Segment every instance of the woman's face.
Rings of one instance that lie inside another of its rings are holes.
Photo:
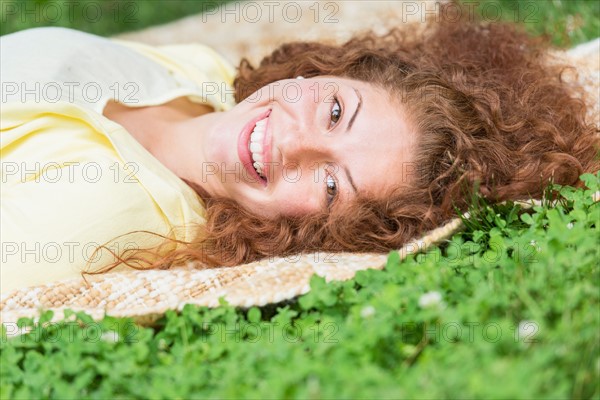
[[[209,129],[203,133],[198,147],[202,155],[191,179],[212,195],[230,198],[252,211],[266,217],[281,215],[293,216],[331,209],[351,200],[359,193],[379,197],[389,188],[405,184],[415,172],[410,158],[415,144],[415,134],[399,101],[393,101],[385,90],[364,82],[336,77],[318,77],[309,79],[278,81],[262,88],[229,111],[211,114]]]

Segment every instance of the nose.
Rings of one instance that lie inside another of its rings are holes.
[[[286,137],[279,145],[279,150],[281,153],[284,165],[291,163],[299,165],[303,165],[326,161],[332,155],[331,142],[331,138],[325,138],[319,133],[304,128],[297,131],[289,133]]]
[[[317,111],[314,102],[302,98],[302,101],[297,104],[286,104],[287,123],[282,124],[283,131],[278,135],[279,141],[276,145],[281,153],[283,164],[292,163],[301,165],[324,161],[333,155],[333,138],[327,135],[327,131],[321,129],[315,115]]]
[[[284,167],[314,168],[315,164],[332,161],[335,155],[336,139],[330,135],[322,120],[323,109],[325,106],[321,98],[315,99],[314,88],[310,87],[310,82],[300,81],[302,83],[293,82],[293,85],[299,85],[301,94],[298,101],[287,101],[284,95],[280,100],[280,119],[276,125],[281,130],[273,135],[275,139],[274,145],[281,155],[281,160]]]

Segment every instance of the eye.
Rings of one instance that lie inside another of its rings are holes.
[[[334,125],[340,120],[342,112],[342,108],[341,107],[338,99],[334,95],[334,101],[330,114],[330,122],[331,120],[330,127],[336,126]]]
[[[334,177],[327,172],[327,174],[325,180],[326,185],[327,203],[328,207],[330,207],[337,197],[338,193],[338,186],[336,181]]]

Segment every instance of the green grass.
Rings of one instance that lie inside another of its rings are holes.
[[[492,207],[480,202],[474,202],[477,219],[443,246],[400,262],[397,253],[391,253],[385,271],[360,271],[353,280],[326,284],[322,278],[312,278],[311,292],[292,302],[271,307],[237,310],[225,304],[215,310],[187,305],[180,315],[170,311],[155,328],[140,328],[125,319],[106,318],[97,324],[84,314],[77,314],[77,321],[36,327],[29,335],[1,342],[0,398],[109,398],[113,397],[170,398],[600,398],[600,252],[600,203],[594,203],[590,195],[600,189],[600,173],[583,175],[589,189],[562,188],[560,200],[526,211],[513,204]],[[31,326],[33,322],[22,319],[21,324]]]
[[[469,3],[477,5],[477,9],[485,20],[499,20],[510,21],[524,24],[529,32],[535,35],[546,35],[552,38],[552,42],[558,46],[568,48],[600,36],[600,1],[592,0],[462,0],[463,3]]]

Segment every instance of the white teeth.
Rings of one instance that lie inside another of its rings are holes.
[[[251,142],[250,147],[251,152],[259,154],[263,153],[262,152],[263,148],[261,144],[255,142]]]
[[[265,133],[265,129],[268,117],[264,119],[257,122],[253,131],[251,134],[250,139],[249,148],[253,162],[253,166],[257,171],[260,176],[264,178],[263,171],[264,171],[263,156],[263,144]]]
[[[265,134],[264,127],[265,126],[258,127],[260,126],[256,126],[253,131],[250,138],[252,142],[263,144],[262,143]]]
[[[256,162],[254,162],[253,165],[254,167],[257,171],[260,176],[264,178],[263,172],[263,168],[262,163]]]

